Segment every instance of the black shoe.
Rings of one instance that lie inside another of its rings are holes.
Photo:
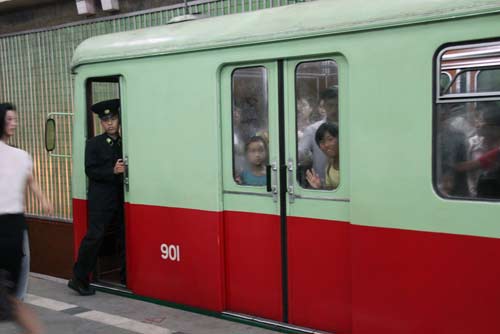
[[[82,296],[87,296],[94,295],[96,291],[94,290],[96,289],[78,279],[73,277],[73,278],[68,281],[68,287],[76,291],[77,292]]]

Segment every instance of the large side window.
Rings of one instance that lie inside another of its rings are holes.
[[[437,83],[435,110],[434,163],[434,184],[437,191],[442,197],[485,200],[500,199],[500,42],[471,45],[447,47],[438,54],[436,79]]]
[[[332,190],[337,188],[340,182],[339,132],[338,73],[337,63],[332,60],[323,60],[300,63],[296,68],[295,75],[296,99],[296,112],[297,174],[297,182],[304,188],[323,190]]]
[[[232,118],[233,140],[233,176],[236,183],[245,186],[266,186],[266,167],[268,163],[269,148],[268,109],[268,81],[266,68],[261,66],[237,69],[232,72]]]

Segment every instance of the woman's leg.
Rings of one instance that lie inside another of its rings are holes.
[[[13,302],[15,306],[15,318],[19,325],[25,330],[24,334],[42,334],[42,325],[35,314],[27,305],[22,302],[18,300],[13,298]]]
[[[23,239],[23,256],[21,264],[21,268],[16,292],[16,296],[19,300],[23,301],[26,295],[28,287],[28,281],[30,269],[30,255],[29,240],[28,231],[25,229]]]

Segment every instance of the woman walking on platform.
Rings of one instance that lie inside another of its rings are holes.
[[[0,103],[0,320],[15,319],[23,328],[27,334],[41,334],[41,325],[34,313],[23,303],[15,297],[19,282],[21,278],[21,265],[23,257],[23,242],[27,229],[24,217],[24,201],[26,189],[29,188],[35,195],[40,202],[45,212],[51,215],[53,210],[51,205],[45,197],[33,178],[32,169],[32,159],[27,152],[8,145],[9,139],[14,135],[17,125],[17,115],[14,105],[7,103]]]

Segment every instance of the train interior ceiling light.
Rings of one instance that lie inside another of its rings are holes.
[[[80,15],[92,15],[96,13],[95,2],[94,0],[76,0],[76,4],[78,13]],[[119,1],[117,0],[101,0],[101,6],[103,11],[118,11],[119,9]]]

